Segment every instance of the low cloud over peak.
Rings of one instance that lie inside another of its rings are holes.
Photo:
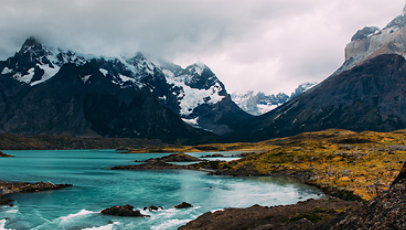
[[[16,52],[27,37],[32,35],[53,46],[77,50],[83,53],[130,56],[140,51],[185,65],[199,61],[208,65],[225,84],[230,91],[260,90],[269,93],[281,91],[289,92],[300,83],[311,81],[320,81],[334,71],[343,62],[344,46],[357,30],[367,25],[383,26],[402,11],[403,3],[393,0],[386,1],[370,0],[347,1],[335,0],[330,1],[312,0],[307,1],[291,0],[243,0],[239,1],[189,0],[157,0],[153,1],[127,0],[32,0],[3,0],[0,12],[0,57],[4,59]]]

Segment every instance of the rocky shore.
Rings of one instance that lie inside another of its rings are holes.
[[[179,228],[182,230],[197,230],[236,229],[319,229],[324,225],[328,225],[328,222],[346,211],[354,210],[362,204],[355,202],[345,201],[335,198],[326,200],[310,200],[298,203],[294,205],[285,205],[270,207],[255,205],[248,208],[228,208],[223,211],[208,212],[200,216],[196,219]]]
[[[341,230],[354,229],[406,229],[406,197],[405,193],[406,189],[406,162],[398,176],[394,181],[389,190],[383,192],[375,198],[368,202],[346,201],[335,198],[330,198],[326,200],[310,200],[292,205],[269,207],[265,207],[257,205],[247,208],[238,209],[236,208],[225,209],[224,211],[208,212],[178,229],[184,230],[201,229],[199,230],[230,229],[328,229],[334,230],[337,229]]]
[[[186,165],[177,165],[168,163],[161,161],[157,161],[153,162],[149,162],[142,164],[136,165],[132,165],[116,166],[110,169],[113,170],[159,170],[178,169],[187,169],[191,170],[196,169],[192,166]]]
[[[11,155],[5,154],[4,152],[0,151],[0,157],[14,157]]]
[[[317,175],[311,171],[305,170],[286,170],[277,172],[271,171],[261,171],[249,162],[240,167],[233,167],[232,163],[228,163],[216,161],[207,161],[189,165],[174,165],[155,159],[139,165],[119,166],[112,169],[142,170],[147,169],[183,169],[207,171],[213,174],[236,176],[263,176],[263,175],[292,177],[302,182],[318,187],[328,195],[327,199],[315,200],[310,200],[292,205],[265,207],[257,205],[247,208],[231,208],[220,211],[205,213],[179,229],[235,229],[406,229],[406,194],[406,162],[388,190],[381,192],[374,199],[367,201],[352,191],[335,186],[324,186],[320,183],[314,183]],[[255,159],[257,156],[251,154],[250,159]]]
[[[134,161],[137,162],[176,162],[194,162],[203,161],[202,159],[188,155],[182,152],[178,152],[180,153],[173,154],[159,158],[154,158],[148,159],[144,161]]]
[[[5,205],[9,204],[13,201],[9,199],[8,200],[7,195],[15,193],[28,193],[44,191],[55,190],[73,186],[70,184],[55,184],[48,182],[47,183],[43,182],[34,183],[20,182],[4,182],[0,181],[0,205]]]

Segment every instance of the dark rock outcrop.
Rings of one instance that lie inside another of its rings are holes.
[[[226,230],[231,229],[235,230],[246,229],[321,229],[316,227],[321,225],[321,223],[338,215],[344,210],[353,209],[357,207],[357,203],[339,200],[333,199],[335,200],[311,200],[300,202],[295,205],[290,205],[269,207],[265,207],[257,205],[247,208],[228,208],[223,211],[207,212],[196,219],[179,228],[182,230],[198,229],[211,230],[222,229]]]
[[[406,187],[406,162],[397,178],[394,181],[389,190],[384,192],[366,204],[360,209],[354,212],[350,212],[334,225],[331,229],[383,229],[406,229]]]
[[[0,62],[0,133],[7,133],[31,135],[45,134],[47,135],[120,137],[158,139],[168,142],[183,143],[187,140],[212,141],[216,134],[223,134],[231,131],[243,121],[252,117],[243,111],[232,101],[223,84],[206,65],[192,65],[184,69],[173,64],[166,65],[150,60],[140,53],[129,59],[119,57],[115,58],[91,57],[48,47],[31,37],[23,45],[20,51],[6,60]]]
[[[269,113],[251,120],[242,126],[239,132],[230,135],[230,140],[258,141],[278,137],[291,136],[302,132],[323,130],[332,128],[359,131],[369,130],[376,131],[389,131],[406,128],[406,90],[406,61],[404,57],[394,54],[385,54],[373,58],[358,66],[337,75],[333,75],[321,83]]]
[[[16,193],[26,193],[37,192],[53,190],[61,189],[73,186],[70,184],[55,184],[48,182],[49,183],[41,182],[37,183],[15,182],[4,182],[0,181],[0,205],[4,205],[8,204],[12,202],[13,201],[5,197],[6,195]]]
[[[148,91],[131,87],[123,87],[113,83],[99,72],[96,66],[88,63],[82,66],[77,66],[73,64],[64,64],[56,75],[46,82],[33,86],[22,84],[13,84],[12,76],[0,76],[0,89],[3,93],[0,99],[0,132],[31,135],[44,134],[53,135],[99,137],[125,137],[159,139],[169,142],[182,142],[188,139],[202,138],[209,133],[191,127],[183,122],[175,113],[164,106]],[[82,81],[82,76],[91,76],[87,82]],[[3,104],[7,109],[1,110]]]
[[[36,183],[16,182],[0,182],[0,189],[2,190],[3,194],[20,193],[25,193],[36,192],[54,190],[60,189],[73,186],[70,184],[55,184],[48,182],[49,183],[41,182]]]
[[[182,152],[180,152],[176,154],[173,154],[159,158],[152,158],[141,162],[159,162],[157,161],[166,162],[191,162],[202,161],[202,159],[188,155]],[[141,161],[137,161],[135,162],[139,162]]]
[[[119,216],[136,217],[149,217],[149,215],[144,215],[138,210],[134,210],[134,208],[132,205],[126,204],[128,205],[119,206],[115,206],[102,210],[101,213],[105,215]]]
[[[5,154],[4,152],[0,151],[0,157],[14,157],[11,155]]]
[[[205,155],[201,157],[203,158],[213,158],[224,157],[224,155],[220,154],[213,154],[209,155]]]
[[[134,165],[114,166],[116,167],[110,168],[113,170],[157,170],[176,169],[194,169],[190,166],[186,165],[180,165],[170,164],[165,162],[159,161],[155,161],[153,162],[148,162],[144,164]]]
[[[186,202],[182,202],[182,203],[175,206],[174,207],[174,208],[179,209],[183,209],[193,207],[193,205],[190,205],[192,204]]]

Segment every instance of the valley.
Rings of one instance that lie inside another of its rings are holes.
[[[290,94],[249,90],[250,83],[257,85],[254,74],[264,71],[273,77],[293,66],[289,73],[319,73],[314,64],[291,65],[300,49],[291,43],[280,45],[283,51],[295,50],[295,54],[283,63],[267,52],[267,64],[257,62],[249,71],[238,68],[264,55],[255,46],[255,55],[240,51],[227,55],[217,53],[211,64],[219,69],[219,59],[226,67],[228,58],[238,58],[239,65],[227,70],[236,75],[245,73],[243,94],[232,94],[210,67],[200,61],[182,66],[152,55],[134,50],[143,46],[126,47],[124,54],[100,55],[77,52],[64,44],[29,35],[14,54],[9,54],[0,65],[0,229],[236,229],[406,229],[406,223],[406,34],[406,6],[402,13],[382,28],[367,26],[356,31],[346,46],[342,65],[318,84],[307,79]],[[324,50],[312,49],[303,56],[319,53],[317,60],[324,62]],[[281,78],[278,87],[299,82],[303,75],[294,80]],[[213,43],[220,43],[214,34]],[[175,61],[176,51],[171,56]]]

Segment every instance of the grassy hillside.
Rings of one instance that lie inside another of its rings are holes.
[[[224,174],[239,175],[252,175],[285,174],[299,177],[307,183],[312,184],[329,191],[343,190],[352,192],[356,195],[366,200],[373,198],[381,191],[388,189],[391,183],[397,175],[406,157],[406,130],[383,133],[370,131],[359,133],[343,130],[328,130],[324,131],[304,133],[291,137],[274,139],[257,143],[221,144],[215,144],[211,146],[219,149],[230,150],[244,149],[249,150],[261,150],[261,152],[254,153],[241,160],[225,163],[221,163],[217,166]]]

